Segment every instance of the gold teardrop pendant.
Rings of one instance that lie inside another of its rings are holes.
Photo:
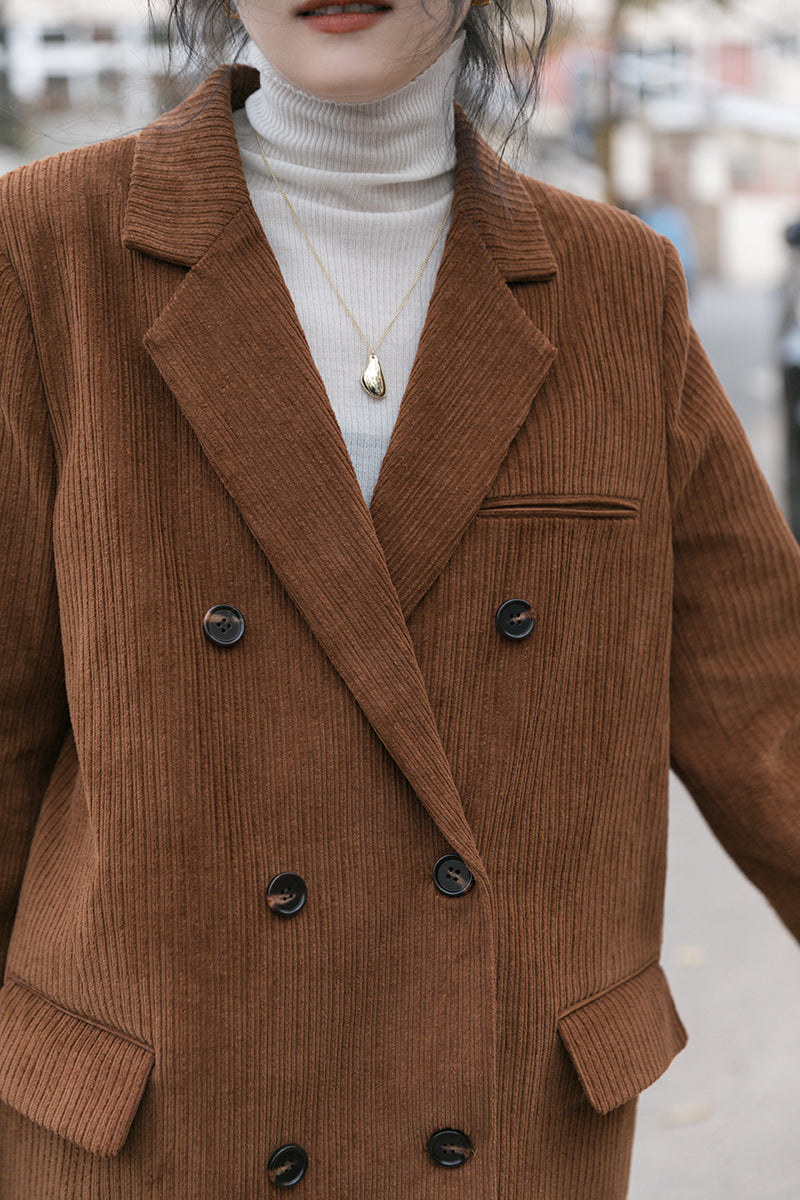
[[[386,394],[386,385],[380,362],[375,354],[371,352],[364,372],[361,378],[362,385],[367,393],[374,398],[383,398]]]

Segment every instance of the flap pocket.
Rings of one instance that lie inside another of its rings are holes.
[[[666,978],[658,963],[652,963],[638,974],[562,1014],[558,1023],[559,1032],[574,1065],[589,1101],[598,1112],[607,1113],[640,1093],[660,1076],[687,1042],[687,1035],[675,1008]]]
[[[7,982],[0,990],[0,1099],[34,1122],[98,1155],[116,1154],[124,1144],[154,1062],[154,1051],[149,1046],[67,1011],[17,981]]]

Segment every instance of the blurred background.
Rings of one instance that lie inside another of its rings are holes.
[[[561,0],[536,118],[514,162],[519,169],[568,189],[629,208],[672,239],[680,251],[689,284],[693,318],[782,508],[800,537],[800,2],[787,0]],[[679,784],[674,780],[663,964],[691,1039],[688,1049],[641,1101],[630,1200],[798,1200],[800,1196],[800,953],[766,904],[724,856]],[[82,144],[132,132],[181,99],[195,79],[177,51],[168,72],[164,19],[148,19],[146,0],[0,0],[0,171]]]

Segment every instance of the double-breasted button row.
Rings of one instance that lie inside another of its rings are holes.
[[[267,1168],[270,1182],[280,1188],[289,1188],[300,1182],[309,1167],[309,1156],[301,1146],[291,1143],[278,1148],[270,1157]],[[474,1152],[469,1137],[461,1131],[454,1129],[443,1129],[436,1132],[430,1137],[427,1147],[427,1151],[430,1157],[437,1165],[447,1168],[455,1168],[464,1165]]]
[[[302,911],[307,899],[307,887],[301,876],[292,872],[282,872],[271,880],[267,888],[267,904],[276,916],[291,917]],[[302,1180],[309,1166],[309,1158],[303,1147],[291,1142],[276,1149],[268,1160],[268,1175],[270,1182],[279,1188],[293,1187]],[[208,609],[203,620],[203,630],[209,641],[218,646],[233,646],[241,640],[245,631],[244,615],[232,605],[220,604]],[[463,1165],[474,1152],[469,1139],[462,1131],[442,1128],[429,1138],[427,1151],[433,1162],[444,1168],[455,1168]],[[473,876],[463,859],[454,853],[439,857],[433,868],[433,878],[436,888],[447,897],[462,897],[473,885]],[[533,629],[535,622],[528,602],[513,599],[500,606],[496,615],[497,629],[505,636],[514,640],[526,637]]]
[[[285,872],[274,877],[267,886],[267,903],[272,912],[280,916],[295,916],[304,906],[307,899],[307,888],[304,880],[297,873]],[[459,856],[451,854],[441,857],[436,863],[433,870],[433,879],[438,890],[445,895],[452,897],[461,896],[472,887],[473,877],[468,867]]]
[[[218,604],[209,609],[203,618],[203,627],[206,637],[213,643],[220,646],[232,646],[241,640],[245,631],[245,620],[243,614],[234,606],[226,604]],[[511,640],[523,640],[535,629],[536,621],[529,602],[521,599],[512,599],[501,604],[495,615],[496,628],[505,637]]]

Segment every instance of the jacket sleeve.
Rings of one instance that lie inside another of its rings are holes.
[[[721,843],[753,883],[760,888],[790,930],[800,940],[800,551],[755,461],[752,450],[688,319],[684,281],[673,250],[668,246],[663,350],[674,563],[673,632],[671,663],[671,761]]]
[[[52,518],[55,484],[54,451],[29,317],[17,277],[0,247],[0,564],[0,908],[0,972],[3,970],[21,882],[41,800],[67,727],[67,716],[52,548]]]

